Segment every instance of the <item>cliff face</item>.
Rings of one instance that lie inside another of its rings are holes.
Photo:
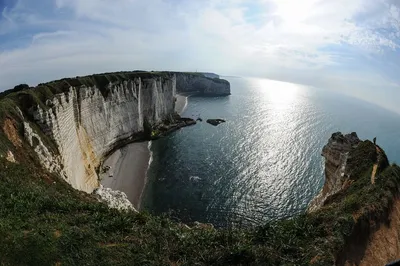
[[[338,132],[333,134],[323,149],[322,154],[325,159],[325,183],[321,191],[311,202],[308,209],[309,217],[324,217],[324,223],[331,226],[328,230],[335,230],[344,236],[340,241],[344,244],[335,255],[335,265],[344,265],[348,266],[359,265],[384,265],[389,262],[397,260],[400,256],[400,238],[399,233],[400,217],[399,188],[400,168],[395,165],[390,165],[384,151],[378,146],[368,140],[362,142],[355,133],[344,135]]]
[[[74,188],[88,192],[92,192],[99,184],[96,169],[104,155],[112,149],[117,142],[127,139],[144,130],[145,123],[155,126],[174,112],[175,90],[176,82],[175,77],[173,75],[165,77],[139,78],[109,84],[109,92],[107,96],[103,96],[100,89],[95,86],[70,87],[67,91],[46,101],[46,107],[38,106],[33,113],[34,121],[39,124],[43,131],[54,139],[57,145],[60,157],[51,159],[53,165],[59,165],[59,167],[52,167],[58,171],[62,168],[64,177]],[[49,157],[48,154],[38,151],[40,157]],[[47,163],[43,165],[53,171]]]
[[[98,176],[96,170],[104,156],[114,148],[120,142],[134,138],[145,131],[145,127],[152,127],[156,126],[166,119],[170,118],[174,111],[176,91],[183,92],[195,92],[205,95],[230,95],[230,83],[224,80],[208,78],[200,74],[168,72],[121,72],[68,79],[41,84],[35,89],[26,89],[34,96],[27,97],[22,89],[17,92],[24,97],[20,105],[24,106],[27,98],[39,99],[26,112],[23,125],[26,138],[33,147],[43,166],[51,172],[60,174],[75,188],[90,193],[99,186]],[[36,126],[55,143],[56,151],[51,151],[37,131]],[[36,90],[40,95],[34,94]],[[20,110],[21,116],[25,115]]]
[[[330,138],[327,145],[323,146],[322,155],[325,159],[325,182],[323,187],[319,194],[309,203],[308,211],[311,212],[317,210],[325,204],[332,201],[331,197],[340,192],[347,189],[351,184],[367,171],[370,166],[372,167],[370,182],[374,184],[377,175],[387,167],[389,166],[389,162],[383,150],[378,146],[368,141],[361,141],[355,132],[345,135],[339,132],[335,132]],[[361,148],[358,147],[361,142],[363,144]]]
[[[196,93],[200,95],[207,96],[223,96],[230,95],[230,85],[228,81],[222,79],[216,78],[210,78],[205,76],[201,74],[181,73],[176,73],[176,80],[177,92],[187,92]]]
[[[328,196],[332,195],[340,191],[346,183],[346,181],[349,182],[349,169],[347,166],[347,162],[349,158],[349,152],[353,149],[355,149],[360,141],[356,133],[347,134],[345,136],[339,132],[332,134],[332,135],[328,142],[328,144],[323,147],[322,155],[325,159],[325,182],[321,191],[313,200],[310,204],[308,211],[314,211],[321,207]]]

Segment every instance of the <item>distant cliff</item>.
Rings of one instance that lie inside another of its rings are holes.
[[[220,78],[220,76],[214,73],[204,72],[202,72],[203,75],[208,78]]]
[[[214,78],[210,78],[206,77],[202,74],[198,73],[176,73],[176,82],[177,92],[189,92],[204,96],[225,96],[230,95],[230,83],[224,79]]]

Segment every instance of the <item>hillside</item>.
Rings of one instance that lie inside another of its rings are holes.
[[[96,169],[105,154],[120,141],[144,134],[144,122],[152,127],[164,121],[173,111],[174,84],[175,74],[155,73],[137,73],[121,76],[98,76],[86,79],[78,79],[79,84],[67,79],[3,94],[0,100],[0,228],[0,264],[5,265],[380,265],[396,259],[400,254],[398,247],[393,247],[393,243],[398,243],[398,235],[393,235],[397,230],[400,218],[399,203],[400,166],[389,164],[383,150],[368,140],[355,140],[356,135],[333,134],[324,150],[327,171],[334,174],[337,169],[343,169],[343,175],[327,175],[327,180],[314,209],[304,214],[288,220],[270,222],[255,228],[231,228],[217,229],[207,224],[193,224],[185,225],[166,216],[159,217],[131,210],[121,211],[109,207],[92,194],[89,185],[94,188],[97,176]],[[131,122],[132,127],[120,127],[115,134],[102,135],[102,124],[121,118]],[[64,114],[70,114],[71,123],[61,119]],[[82,148],[82,143],[91,143],[91,149]],[[79,156],[87,160],[71,160],[67,159]],[[375,164],[376,171],[373,184],[371,177]],[[83,112],[85,106],[91,106],[91,111]],[[64,142],[63,136],[68,136],[69,140],[74,142]],[[138,109],[137,115],[126,112]],[[80,182],[89,178],[93,183]],[[85,139],[79,132],[85,131]]]

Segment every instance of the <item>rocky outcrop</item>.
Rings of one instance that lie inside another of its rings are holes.
[[[118,191],[113,190],[109,188],[104,188],[101,184],[100,187],[96,189],[95,188],[94,195],[96,195],[100,201],[106,202],[109,207],[112,208],[124,211],[128,211],[131,210],[136,211],[132,204],[128,199],[127,195],[124,192]]]
[[[396,164],[390,165],[385,153],[381,147],[368,140],[361,141],[355,133],[344,135],[339,132],[332,135],[327,145],[324,146],[322,154],[325,158],[325,183],[321,191],[310,203],[307,216],[323,228],[323,236],[327,244],[323,249],[328,250],[341,241],[341,246],[332,257],[334,261],[329,259],[325,260],[319,255],[314,256],[311,264],[352,266],[353,265],[384,265],[389,262],[398,259],[400,249],[398,244],[399,238],[398,230],[400,218],[399,211],[399,191],[400,169]],[[320,245],[325,245],[319,241],[315,241]]]
[[[350,178],[349,169],[347,166],[347,162],[349,158],[349,152],[357,147],[360,140],[355,132],[345,135],[339,132],[332,134],[332,135],[328,142],[328,144],[323,147],[322,155],[325,159],[325,182],[323,187],[319,194],[309,203],[308,211],[314,211],[323,205],[325,200],[330,196],[340,191],[349,179]]]
[[[178,130],[181,128],[197,124],[195,120],[191,118],[187,118],[181,117],[176,114],[171,117],[173,117],[172,121],[166,120],[168,121],[165,121],[161,124],[153,128],[151,135],[151,140],[154,140],[167,135],[174,131]]]
[[[230,83],[225,80],[217,78],[211,78],[207,77],[200,73],[176,73],[176,86],[177,92],[186,93],[192,93],[197,94],[203,96],[225,96],[230,95]]]

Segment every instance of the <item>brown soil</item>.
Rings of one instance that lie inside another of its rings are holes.
[[[359,266],[380,265],[385,265],[390,262],[394,261],[400,258],[400,229],[400,200],[396,199],[393,205],[393,209],[389,218],[389,224],[382,223],[380,227],[370,238],[364,257],[361,262]]]
[[[371,176],[371,183],[374,184],[375,184],[375,178],[378,166],[377,162],[376,164],[373,165],[373,170]]]
[[[16,127],[15,122],[9,118],[6,118],[3,125],[3,130],[7,137],[13,144],[16,147],[21,147],[22,145],[22,141],[19,137],[17,128]]]

